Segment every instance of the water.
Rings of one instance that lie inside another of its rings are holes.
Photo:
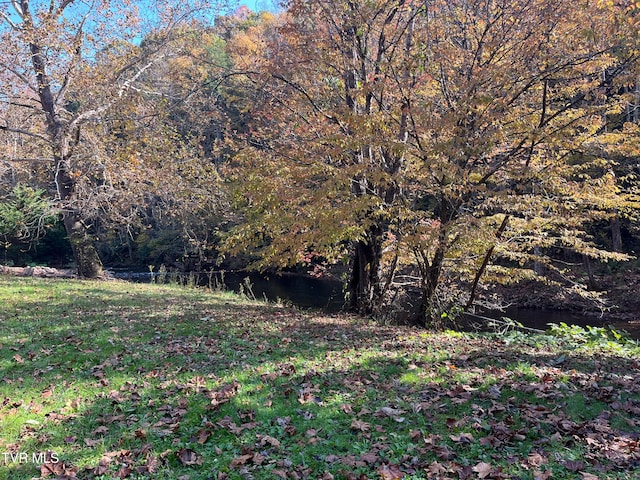
[[[301,308],[321,310],[328,313],[336,313],[343,310],[345,303],[342,282],[336,279],[318,278],[296,273],[285,273],[261,275],[255,272],[226,272],[224,276],[224,282],[227,288],[238,292],[247,288],[247,278],[255,298],[265,298],[270,301],[284,301]]]
[[[283,301],[304,309],[310,309],[321,310],[328,313],[336,313],[342,310],[345,303],[342,282],[336,279],[318,278],[303,274],[293,273],[262,274],[257,272],[235,271],[218,271],[211,273],[204,272],[197,275],[197,285],[215,287],[233,291],[273,302]],[[159,273],[141,272],[134,272],[123,269],[114,269],[110,272],[117,278],[139,282],[150,282],[153,274],[156,278]],[[171,273],[167,273],[167,278],[171,278]]]
[[[345,303],[342,282],[336,279],[318,278],[303,274],[293,273],[263,274],[257,272],[231,271],[227,272],[201,273],[197,278],[197,284],[205,286],[218,286],[225,289],[254,296],[258,299],[264,298],[272,302],[283,301],[304,309],[322,310],[327,313],[336,313],[344,309]],[[640,322],[610,321],[606,317],[584,315],[573,312],[563,311],[516,308],[510,308],[503,312],[487,312],[484,316],[498,319],[504,316],[516,321],[527,327],[542,330],[547,330],[549,323],[585,326],[599,326],[610,324],[619,330],[627,331],[633,338],[640,339]],[[149,282],[153,275],[149,272],[133,272],[126,270],[112,270],[114,277],[140,282]]]

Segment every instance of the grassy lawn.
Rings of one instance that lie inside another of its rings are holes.
[[[525,335],[516,332],[494,335],[432,333],[410,328],[380,326],[349,316],[326,316],[250,301],[231,294],[170,286],[0,277],[0,479],[63,478],[98,479],[128,478],[133,479],[411,479],[640,479],[640,347],[604,339],[594,345],[575,336]]]

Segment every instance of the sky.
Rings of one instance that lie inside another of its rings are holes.
[[[276,10],[278,2],[277,0],[241,0],[237,3],[240,5],[244,5],[251,9],[251,10],[256,12],[265,10],[270,11]]]

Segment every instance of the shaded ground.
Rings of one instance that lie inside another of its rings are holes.
[[[527,336],[515,331],[496,336],[425,332],[409,328],[383,327],[350,317],[313,315],[274,305],[260,304],[229,295],[155,285],[0,277],[0,443],[0,452],[30,455],[49,452],[40,462],[5,461],[0,479],[61,478],[102,479],[340,479],[465,479],[488,478],[531,479],[635,479],[640,463],[640,348],[634,343],[617,342],[610,338]]]

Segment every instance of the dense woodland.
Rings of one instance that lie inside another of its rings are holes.
[[[498,302],[489,286],[537,283],[597,302],[606,302],[606,290],[598,285],[597,272],[637,274],[640,245],[640,3],[629,0],[290,0],[275,13],[208,5],[97,0],[91,4],[69,0],[0,1],[0,263],[18,265],[33,262],[74,263],[81,277],[101,277],[105,265],[164,265],[187,270],[222,268],[295,269],[317,275],[342,274],[349,309],[363,314],[427,324],[446,314]]]

